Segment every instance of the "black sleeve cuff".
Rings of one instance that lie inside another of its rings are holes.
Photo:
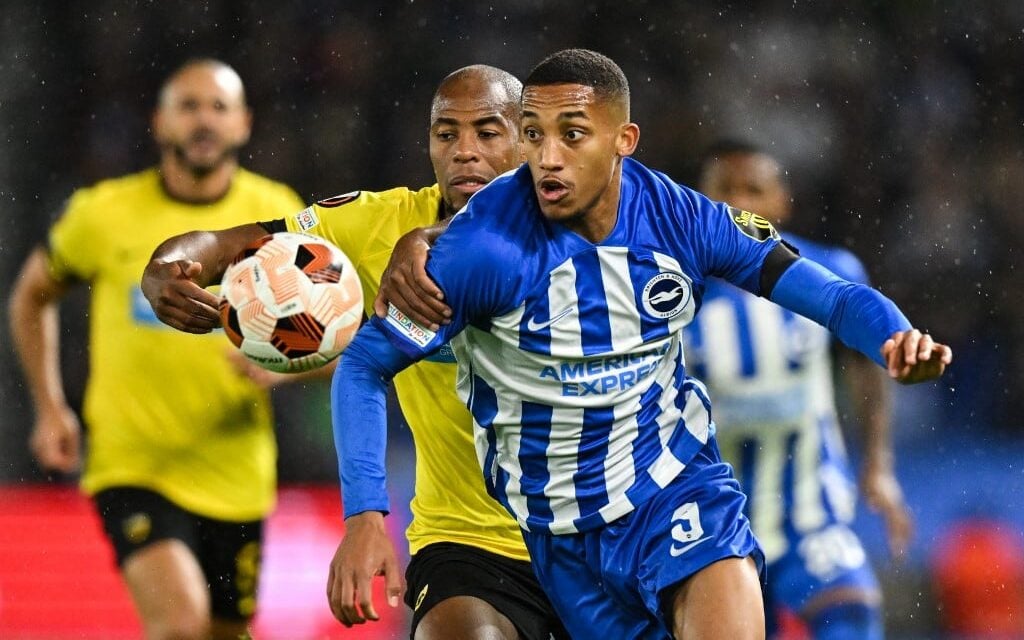
[[[796,247],[783,240],[766,256],[762,266],[759,281],[761,296],[769,299],[777,282],[784,272],[795,262],[800,258],[799,253]]]
[[[266,230],[268,234],[271,234],[279,232],[287,232],[287,228],[285,219],[277,219],[270,221],[262,221],[257,223]]]

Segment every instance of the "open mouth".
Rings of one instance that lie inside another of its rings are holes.
[[[481,176],[475,175],[469,175],[467,176],[458,176],[453,178],[449,181],[449,185],[453,188],[461,192],[470,194],[474,193],[486,185],[489,181]]]
[[[568,195],[569,191],[568,186],[556,179],[550,178],[546,178],[537,182],[537,192],[539,196],[543,201],[551,203],[556,202]]]

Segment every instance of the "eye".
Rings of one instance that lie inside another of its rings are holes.
[[[223,112],[227,110],[227,106],[224,102],[220,101],[215,101],[214,104],[214,109],[219,112]]]
[[[539,140],[541,136],[539,130],[529,127],[525,128],[523,134],[526,139],[530,141],[535,141]]]
[[[575,142],[580,140],[583,138],[584,134],[581,130],[572,129],[565,132],[565,138],[571,142]]]
[[[497,137],[501,134],[495,131],[485,130],[478,132],[478,137],[482,139],[489,140]]]
[[[455,133],[450,131],[440,131],[436,133],[436,137],[443,142],[449,142],[454,141],[457,137]]]

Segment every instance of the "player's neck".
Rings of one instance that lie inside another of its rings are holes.
[[[565,226],[591,243],[598,244],[604,241],[613,231],[617,222],[619,205],[621,194],[621,170],[615,172],[611,181],[601,194],[576,218],[564,222]]]
[[[197,204],[214,202],[224,197],[230,188],[235,173],[238,168],[237,162],[232,159],[225,160],[210,172],[198,175],[193,171],[183,166],[172,156],[164,156],[160,163],[161,183],[166,193],[173,199],[184,202]]]

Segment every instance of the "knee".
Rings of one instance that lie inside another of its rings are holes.
[[[812,637],[822,640],[881,640],[884,636],[883,624],[881,610],[878,605],[861,602],[849,602],[831,605],[814,614],[807,622]]]

